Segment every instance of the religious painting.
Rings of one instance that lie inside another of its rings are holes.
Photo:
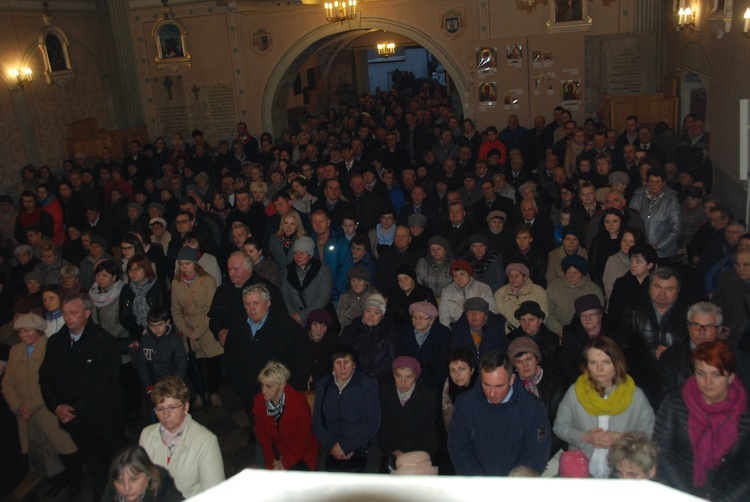
[[[497,87],[495,82],[487,82],[480,85],[479,90],[479,99],[480,103],[486,103],[493,102],[497,101]]]
[[[157,21],[152,30],[152,35],[157,47],[157,54],[155,61],[162,64],[163,66],[174,63],[186,64],[189,66],[192,59],[187,49],[186,44],[187,31],[181,23],[177,20],[168,18],[168,13],[165,16]]]
[[[40,33],[37,45],[42,53],[45,67],[45,77],[49,83],[61,83],[72,79],[74,74],[71,65],[68,49],[69,44],[66,36],[59,28],[55,27],[50,24]]]
[[[571,102],[577,102],[581,100],[581,80],[565,80],[561,82],[562,101],[570,103]]]
[[[533,51],[532,56],[532,62],[535,63],[541,63],[542,61],[542,51]]]
[[[495,73],[497,69],[497,47],[479,47],[476,52],[477,56],[476,63],[478,72],[483,73]]]
[[[589,31],[592,23],[591,19],[587,13],[588,9],[587,0],[555,0],[550,2],[550,18],[546,24],[549,33],[553,33],[579,31]]]
[[[522,58],[523,52],[522,45],[518,44],[512,44],[506,46],[506,60],[508,64],[518,64],[522,62]]]

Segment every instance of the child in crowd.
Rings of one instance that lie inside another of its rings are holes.
[[[341,227],[344,234],[348,241],[351,241],[356,234],[356,232],[358,225],[355,215],[348,213],[342,216],[342,220]]]
[[[555,225],[554,230],[555,248],[556,248],[562,245],[562,238],[563,240],[562,231],[563,227],[570,224],[571,212],[572,214],[571,208],[567,207],[560,210],[560,218],[559,222]]]
[[[139,343],[137,362],[137,368],[140,380],[147,393],[151,391],[158,380],[167,376],[175,376],[184,379],[187,373],[187,355],[183,341],[177,334],[169,319],[169,311],[160,305],[150,310],[147,317],[147,332],[141,339]]]

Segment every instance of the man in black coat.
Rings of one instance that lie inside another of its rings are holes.
[[[80,450],[78,454],[62,456],[66,469],[70,469],[68,499],[75,500],[81,493],[81,464],[83,460],[89,462],[88,472],[92,479],[95,501],[100,499],[107,481],[110,462],[116,453],[124,444],[122,429],[124,413],[122,409],[121,394],[118,384],[120,364],[120,357],[116,343],[109,333],[90,320],[92,306],[87,295],[77,295],[65,299],[62,309],[65,326],[49,339],[44,360],[39,371],[39,383],[44,401],[49,410],[56,415],[61,428],[69,433]]]
[[[265,286],[258,284],[242,289],[243,303],[246,316],[237,315],[224,343],[225,352],[224,356],[228,377],[234,391],[242,397],[244,407],[249,420],[253,422],[252,408],[254,397],[260,390],[258,376],[263,367],[271,360],[283,363],[292,373],[288,383],[301,392],[305,390],[309,375],[309,360],[306,353],[307,345],[305,331],[285,312],[272,309],[271,295]]]

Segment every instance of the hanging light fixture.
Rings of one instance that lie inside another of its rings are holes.
[[[382,57],[387,58],[395,53],[396,44],[392,42],[386,42],[378,43],[377,46],[378,55]]]
[[[330,22],[342,22],[356,19],[357,15],[356,8],[357,4],[356,0],[342,0],[333,2],[334,3],[326,2],[324,5],[326,13],[326,19]]]

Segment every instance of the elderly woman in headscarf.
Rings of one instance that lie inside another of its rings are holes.
[[[500,288],[494,295],[494,300],[497,312],[505,317],[506,321],[506,333],[509,333],[518,327],[518,325],[508,321],[514,318],[514,314],[523,302],[528,301],[533,301],[539,304],[542,311],[546,315],[549,309],[547,295],[546,291],[540,286],[535,284],[529,276],[529,270],[527,266],[521,263],[511,263],[506,266],[506,274],[508,278],[508,284]]]
[[[282,470],[313,471],[317,470],[319,443],[312,431],[312,413],[306,396],[287,383],[291,374],[287,366],[275,361],[269,361],[261,371],[258,377],[262,391],[255,396],[253,408],[255,431],[257,441],[262,450],[265,468],[269,470]]]
[[[393,379],[380,389],[381,423],[378,440],[383,456],[381,467],[382,473],[395,468],[395,459],[406,453],[413,451],[425,451],[433,457],[437,449],[437,439],[435,427],[435,391],[419,381],[421,369],[418,359],[406,356],[400,356],[394,360],[391,366]]]
[[[699,497],[710,500],[747,500],[750,496],[750,478],[747,459],[750,448],[750,410],[745,389],[736,376],[736,359],[725,341],[713,341],[702,344],[692,351],[693,374],[686,382],[680,391],[673,392],[660,406],[654,437],[661,450],[658,468],[659,477],[668,485]]]
[[[57,418],[45,405],[39,385],[39,369],[45,357],[47,338],[44,334],[47,322],[36,314],[30,313],[19,316],[12,325],[22,341],[11,348],[2,383],[2,393],[9,407],[17,416],[18,431],[22,452],[26,455],[29,451],[29,440],[42,438],[51,444],[52,449],[60,456],[67,469],[66,476],[67,481],[80,484],[81,476],[77,448],[69,434],[60,428]]]
[[[338,330],[336,330],[333,318],[330,313],[323,309],[315,309],[308,316],[307,322],[308,348],[307,352],[310,364],[310,378],[308,384],[309,390],[315,390],[316,383],[325,376],[330,374],[331,370],[331,365],[330,356],[333,349],[340,343]]]
[[[399,353],[417,359],[421,369],[419,381],[423,383],[430,388],[438,390],[442,387],[447,376],[447,368],[445,363],[451,342],[451,331],[438,321],[438,310],[432,303],[425,301],[411,303],[408,310],[412,321],[398,326]]]
[[[565,274],[564,278],[556,279],[550,283],[547,289],[547,296],[549,303],[549,314],[545,322],[548,328],[555,333],[561,334],[563,326],[570,323],[575,313],[574,302],[577,298],[589,294],[595,294],[599,300],[603,302],[602,292],[599,286],[592,282],[588,277],[589,268],[586,260],[576,254],[565,258],[562,262],[561,267]]]
[[[342,329],[349,325],[354,319],[363,315],[364,311],[364,302],[369,295],[378,292],[370,283],[370,275],[368,270],[362,265],[351,267],[346,273],[350,284],[349,288],[341,296],[336,311],[338,319]]]
[[[448,241],[444,237],[436,236],[429,239],[428,244],[428,254],[419,259],[415,268],[418,282],[423,285],[430,287],[436,296],[440,295],[445,287],[449,285],[452,281],[449,269],[453,259]]]
[[[386,301],[381,294],[376,293],[369,296],[365,302],[363,315],[354,320],[341,334],[341,342],[352,346],[359,354],[359,367],[364,373],[377,379],[381,384],[385,384],[391,376],[391,363],[396,357],[398,350],[398,341],[396,331],[389,318],[385,317],[386,309]]]
[[[404,262],[396,271],[397,282],[399,287],[390,297],[391,307],[392,309],[390,314],[396,325],[400,326],[411,321],[411,319],[408,309],[411,304],[422,301],[426,301],[432,304],[437,308],[438,304],[432,289],[417,282],[417,277],[413,266]]]

